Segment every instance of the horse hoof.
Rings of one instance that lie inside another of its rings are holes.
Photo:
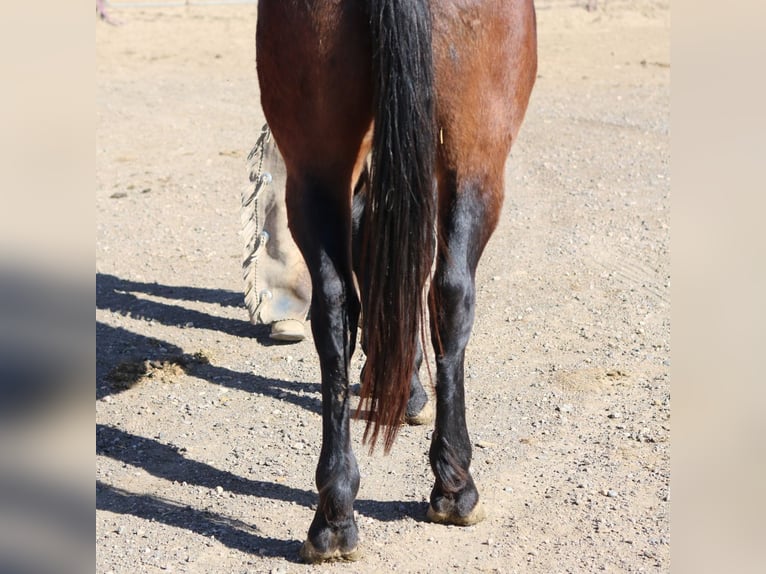
[[[480,500],[468,515],[464,516],[457,515],[456,513],[438,512],[429,504],[427,515],[428,520],[441,524],[449,524],[461,526],[468,526],[476,524],[482,521],[486,518],[486,512]]]
[[[300,558],[305,562],[311,564],[315,564],[328,561],[358,561],[362,556],[361,551],[356,547],[349,551],[343,551],[339,548],[324,553],[317,550],[308,539],[303,544],[299,552]]]
[[[416,426],[430,424],[434,419],[434,410],[431,402],[429,400],[423,407],[420,412],[415,415],[407,415],[405,418],[405,422],[410,425]]]
[[[298,342],[304,340],[306,336],[304,324],[300,321],[295,319],[285,319],[273,322],[272,324],[270,338],[274,340],[286,342]]]

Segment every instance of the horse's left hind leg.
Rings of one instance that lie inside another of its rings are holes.
[[[359,313],[359,304],[353,285],[348,246],[350,231],[350,215],[344,194],[332,192],[332,187],[316,182],[301,184],[288,177],[287,200],[291,226],[295,239],[305,258],[312,277],[311,326],[320,363],[322,386],[322,446],[315,477],[319,496],[318,506],[300,554],[302,559],[312,563],[335,559],[354,560],[358,558],[358,532],[353,513],[353,503],[359,489],[360,477],[356,460],[351,447],[348,381],[349,361],[353,349]]]

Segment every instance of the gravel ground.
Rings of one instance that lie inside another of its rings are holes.
[[[254,67],[254,6],[111,10],[120,28],[97,22],[97,228],[96,533],[98,574],[146,572],[540,572],[669,572],[670,344],[669,168],[670,2],[601,2],[595,11],[538,1],[540,70],[527,118],[507,167],[507,194],[503,217],[478,270],[478,315],[466,358],[468,422],[474,448],[473,473],[490,516],[485,522],[466,528],[438,526],[424,521],[432,479],[427,459],[430,428],[405,427],[391,455],[369,455],[360,442],[363,423],[352,424],[363,481],[356,506],[365,556],[361,562],[304,566],[296,560],[317,501],[312,477],[319,450],[319,372],[311,340],[287,346],[269,343],[266,328],[249,325],[240,290],[239,191],[245,180],[245,158],[263,122]]]

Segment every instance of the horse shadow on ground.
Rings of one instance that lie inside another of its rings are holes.
[[[297,562],[297,556],[300,545],[299,541],[288,541],[261,535],[257,528],[242,521],[216,513],[197,509],[163,498],[147,494],[137,494],[97,481],[96,488],[96,506],[98,510],[104,510],[119,514],[129,514],[150,521],[154,521],[191,531],[206,537],[212,536],[227,547],[249,553],[257,552],[261,556],[292,558]]]
[[[265,394],[317,413],[321,412],[320,400],[310,394],[320,392],[319,384],[273,379],[250,373],[239,372],[212,364],[204,357],[187,353],[178,346],[162,340],[96,321],[96,399],[120,392],[138,383],[153,370],[175,365],[187,374],[221,386]],[[278,344],[268,338],[269,325],[252,325],[249,321],[215,316],[169,303],[150,300],[136,296],[136,292],[151,296],[201,302],[233,307],[244,307],[241,294],[226,290],[164,285],[126,280],[107,274],[97,273],[96,278],[96,298],[97,308],[130,316],[134,318],[184,328],[192,324],[194,328],[211,329],[242,338],[254,338],[263,346]]]
[[[288,402],[314,413],[321,413],[320,384],[270,378],[251,373],[237,371],[210,363],[207,357],[184,352],[180,347],[166,341],[136,333],[120,327],[113,327],[97,321],[96,328],[96,399],[102,399],[108,395],[117,394],[139,383],[155,369],[160,370],[168,366],[175,366],[186,374],[209,382],[213,384],[247,392],[260,393],[278,400]]]
[[[318,498],[315,492],[266,481],[245,478],[186,457],[182,448],[153,439],[139,436],[109,425],[97,425],[96,434],[97,454],[143,469],[151,475],[170,481],[182,482],[211,489],[221,486],[225,491],[240,495],[261,497],[296,504],[315,510]],[[246,552],[256,552],[261,555],[285,557],[289,560],[295,560],[300,545],[299,541],[287,541],[263,536],[256,526],[206,510],[197,509],[174,501],[151,495],[132,493],[98,480],[96,492],[96,509],[122,514],[127,514],[186,529],[204,536],[213,536],[228,547]],[[400,520],[408,517],[425,521],[425,505],[419,502],[356,500],[355,507],[359,513],[383,522]]]
[[[187,374],[215,384],[249,392],[257,392],[321,414],[320,384],[280,380],[236,371],[215,365],[169,342],[96,321],[96,397],[100,399],[138,384],[153,366],[174,363]],[[186,457],[182,448],[153,439],[139,436],[109,425],[96,425],[97,454],[140,468],[156,477],[214,489],[219,486],[235,494],[261,497],[297,504],[314,510],[318,499],[317,493],[282,484],[245,478]],[[107,274],[97,274],[97,307],[170,326],[185,327],[192,322],[195,328],[212,329],[235,336],[256,339],[261,344],[272,344],[268,337],[268,326],[253,326],[248,321],[217,317],[169,303],[144,299],[132,293],[185,301],[198,301],[225,306],[242,306],[240,294],[224,290],[169,286],[124,280]],[[134,493],[97,480],[97,509],[152,520],[215,538],[229,548],[296,561],[300,541],[278,539],[262,535],[257,527],[233,518],[153,495]],[[360,514],[381,521],[395,521],[408,517],[425,520],[424,503],[368,500],[356,500],[355,507]],[[132,367],[119,371],[119,377],[113,377],[120,364]]]
[[[137,296],[135,293],[179,301],[190,301],[213,304],[225,307],[240,307],[244,309],[243,297],[241,293],[226,290],[181,286],[172,286],[127,280],[108,274],[96,273],[96,298],[97,308],[108,310],[136,318],[182,328],[192,325],[196,328],[213,330],[239,337],[257,339],[262,345],[271,345],[276,343],[268,338],[268,325],[253,325],[247,320],[216,316],[167,302],[159,302]]]

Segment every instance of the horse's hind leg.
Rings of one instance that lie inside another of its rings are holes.
[[[367,149],[363,140],[372,120],[372,89],[369,75],[370,47],[366,32],[368,16],[362,2],[259,0],[256,53],[262,106],[287,169],[286,201],[289,227],[309,269],[312,283],[311,327],[321,369],[322,413],[322,443],[315,478],[320,499],[300,555],[306,562],[357,558],[358,529],[354,519],[353,503],[358,491],[360,476],[351,445],[349,399],[349,362],[354,346],[360,307],[354,284],[351,256],[351,195],[353,182],[359,178]]]
[[[469,470],[472,452],[466,424],[464,386],[464,358],[474,319],[475,305],[475,271],[482,252],[497,223],[502,204],[504,164],[522,121],[536,73],[535,9],[531,0],[486,0],[466,8],[460,3],[434,3],[434,46],[437,69],[437,113],[440,130],[438,162],[439,205],[437,262],[432,285],[435,307],[432,311],[432,334],[437,366],[437,392],[436,421],[429,456],[435,479],[428,515],[433,521],[464,525],[475,523],[485,517],[477,490]],[[460,78],[460,89],[455,89],[455,78]]]
[[[436,421],[429,454],[435,482],[430,499],[428,518],[436,522],[467,525],[479,522],[485,515],[477,490],[469,470],[472,453],[465,415],[464,376],[465,350],[470,337],[475,311],[475,272],[482,251],[496,222],[497,208],[491,199],[501,193],[500,182],[494,183],[488,190],[477,181],[458,182],[449,176],[440,185],[439,245],[436,268],[432,285],[435,308],[432,312],[432,336],[436,357]]]
[[[302,183],[288,178],[287,193],[291,226],[295,238],[304,255],[312,277],[312,315],[311,326],[319,358],[322,377],[322,446],[315,477],[319,496],[319,503],[306,540],[301,550],[301,557],[309,563],[338,558],[352,560],[357,558],[358,531],[353,512],[353,503],[358,491],[360,478],[357,463],[352,450],[349,419],[348,371],[359,315],[359,303],[353,286],[348,244],[350,221],[347,193],[316,182]]]

